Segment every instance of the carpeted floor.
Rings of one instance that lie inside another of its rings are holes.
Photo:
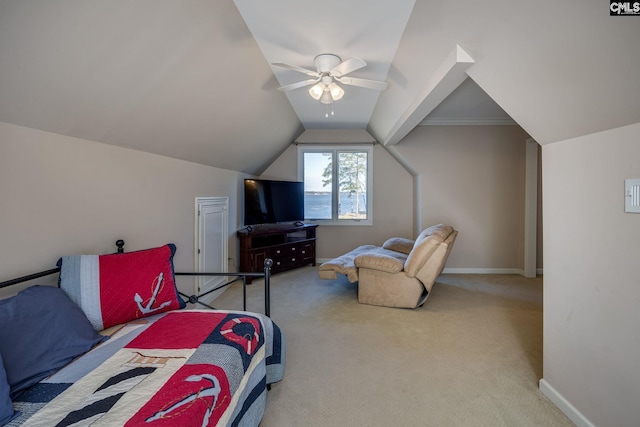
[[[358,305],[355,285],[342,278],[335,281],[319,280],[314,266],[272,276],[271,317],[282,329],[287,341],[287,360],[284,381],[274,384],[268,396],[262,427],[319,426],[569,426],[573,425],[538,389],[538,381],[542,375],[542,278],[528,279],[513,275],[441,275],[424,307],[413,310]],[[218,308],[241,309],[241,287],[234,285],[213,303]],[[263,312],[263,280],[258,280],[249,286],[248,310]]]

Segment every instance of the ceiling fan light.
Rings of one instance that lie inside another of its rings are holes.
[[[333,99],[331,95],[329,90],[325,90],[320,98],[320,102],[324,104],[329,104],[333,103]]]
[[[324,85],[321,83],[317,83],[309,89],[309,93],[314,100],[319,100],[323,94],[324,92]]]
[[[333,100],[336,101],[340,100],[344,95],[344,91],[339,85],[334,82],[332,82],[328,87],[330,93]]]

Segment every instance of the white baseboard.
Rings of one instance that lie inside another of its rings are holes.
[[[539,382],[539,390],[553,403],[573,422],[579,427],[594,427],[596,426],[592,423],[565,398],[546,381],[542,378]]]
[[[511,274],[524,275],[524,271],[522,269],[512,268],[444,268],[443,273],[446,274]]]
[[[515,268],[444,268],[443,274],[509,274],[524,275],[524,270]],[[325,262],[332,260],[332,258],[320,258],[316,259],[317,266]],[[537,269],[536,272],[538,274],[543,274],[543,269]]]
[[[524,270],[515,268],[444,268],[443,273],[446,274],[514,274],[524,276]],[[543,268],[539,268],[535,270],[537,275],[543,275]]]

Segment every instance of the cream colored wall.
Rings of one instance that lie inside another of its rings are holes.
[[[297,145],[290,145],[262,174],[260,178],[266,179],[287,180],[298,181],[297,160]]]
[[[524,265],[524,174],[527,134],[519,126],[419,126],[395,147],[409,164],[421,174],[422,198],[422,227],[442,222],[452,224],[460,233],[446,267],[477,271],[520,272]],[[370,227],[348,226],[319,226],[317,258],[324,259],[335,257],[359,245],[368,243],[379,244],[391,236],[413,237],[413,177],[382,147],[376,144],[374,154],[374,225]],[[291,146],[263,173],[262,178],[297,179],[297,152],[295,146]]]
[[[201,196],[229,196],[230,256],[236,257],[237,200],[240,180],[238,173],[165,157],[7,124],[0,123],[0,197],[2,201],[0,212],[0,281],[54,267],[58,257],[68,254],[97,254],[114,252],[116,239],[125,239],[127,252],[172,242],[177,245],[175,269],[191,271],[194,266],[194,198]],[[181,291],[191,293],[193,284],[180,282]]]
[[[640,214],[624,213],[624,179],[640,177],[640,123],[633,125],[543,146],[544,275],[544,385],[548,385],[595,426],[637,426],[640,419],[638,396],[640,389],[640,332]]]
[[[424,226],[442,222],[455,226],[459,234],[447,264],[447,268],[470,269],[480,270],[487,269],[498,272],[514,272],[523,268],[524,216],[524,188],[526,145],[527,134],[518,126],[417,126],[396,148],[421,175],[422,187],[422,221]]]
[[[317,258],[321,260],[336,257],[362,244],[381,244],[388,238],[394,236],[413,237],[413,194],[412,178],[381,146],[375,145],[374,150],[374,161],[373,226],[330,226],[320,225],[317,231]],[[265,178],[297,180],[297,147],[292,145],[261,175]]]

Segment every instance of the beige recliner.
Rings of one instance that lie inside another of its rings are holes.
[[[448,225],[438,224],[424,230],[415,241],[403,238],[390,238],[380,247],[372,245],[361,246],[348,253],[320,265],[319,272],[320,279],[336,279],[338,273],[345,274],[351,283],[358,282],[358,302],[367,304],[392,307],[415,308],[423,304],[429,295],[435,281],[442,271],[458,232]]]

